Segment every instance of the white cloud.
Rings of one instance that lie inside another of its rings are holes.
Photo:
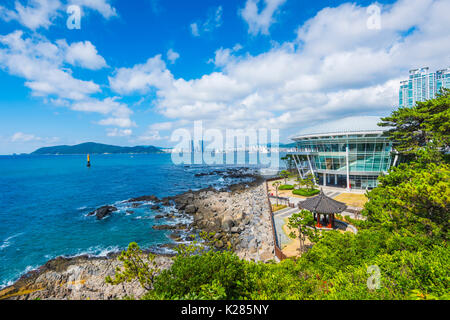
[[[138,141],[146,142],[155,141],[165,140],[168,139],[168,136],[161,136],[158,130],[149,130],[144,134],[142,135],[137,138]]]
[[[339,132],[348,131],[349,127],[353,130],[381,130],[377,125],[380,121],[381,123],[380,117],[374,116],[352,116],[332,121],[328,121],[320,124],[306,127],[297,132],[297,134],[309,134],[318,133]]]
[[[22,142],[39,141],[43,139],[32,134],[28,134],[21,132],[17,132],[11,137],[11,141],[14,142]]]
[[[133,113],[131,109],[125,104],[118,102],[118,97],[111,98],[106,98],[103,100],[92,99],[84,101],[74,103],[71,107],[72,110],[86,112],[93,112],[111,116],[98,122],[100,125],[109,126],[115,126],[125,128],[131,127],[135,127],[136,125],[130,118],[131,114]]]
[[[7,21],[16,20],[22,25],[32,30],[36,30],[40,28],[48,29],[56,18],[61,15],[65,15],[66,6],[59,0],[29,0],[26,5],[22,5],[23,0],[15,0],[14,9],[9,9],[3,6],[0,6],[0,19]],[[109,0],[69,0],[67,4],[75,4],[85,8],[99,12],[106,19],[117,16],[116,9],[109,4]]]
[[[29,134],[21,132],[16,132],[10,137],[9,141],[11,142],[20,144],[23,143],[29,144],[38,143],[42,145],[48,145],[56,142],[60,140],[58,137],[45,137],[45,138],[37,136],[33,134]]]
[[[111,1],[107,0],[70,0],[69,3],[78,5],[87,8],[91,9],[100,13],[104,18],[109,19],[109,18],[117,16],[117,14],[116,9],[112,7],[109,3]]]
[[[196,36],[197,38],[200,34],[199,33],[199,29],[197,23],[191,23],[190,26],[191,31],[192,35]]]
[[[249,27],[248,33],[255,35],[259,33],[264,34],[269,34],[269,29],[271,25],[275,22],[274,16],[279,9],[285,2],[287,0],[247,0],[244,8],[239,11],[242,17],[246,22]],[[264,4],[264,9],[258,8]]]
[[[110,85],[113,90],[122,94],[127,94],[137,92],[142,93],[146,93],[153,87],[163,87],[171,84],[172,78],[171,72],[167,70],[165,62],[161,59],[161,55],[156,56],[148,59],[146,63],[137,65],[131,68],[120,68],[115,71],[115,75],[109,78]]]
[[[46,40],[31,38],[23,38],[23,31],[16,31],[5,36],[0,36],[0,68],[4,69],[13,75],[20,76],[26,80],[25,85],[33,90],[33,95],[42,97],[53,96],[63,99],[80,100],[87,98],[91,94],[96,93],[100,91],[100,87],[92,81],[88,81],[77,79],[72,76],[71,71],[63,67],[63,50],[56,45]]]
[[[24,38],[22,31],[16,31],[8,35],[0,37],[0,67],[11,74],[25,79],[25,85],[31,89],[33,95],[43,97],[45,101],[55,105],[67,107],[75,111],[99,113],[107,117],[97,122],[101,125],[125,128],[137,126],[130,118],[133,112],[126,104],[119,102],[117,97],[109,97],[102,100],[92,97],[92,95],[101,91],[100,86],[93,82],[74,78],[71,71],[66,64],[78,65],[90,69],[97,69],[106,65],[104,59],[97,54],[97,50],[89,41],[75,43],[68,45],[65,40],[58,41],[54,44],[40,37]]]
[[[174,49],[169,49],[167,53],[167,58],[172,64],[175,63],[176,60],[180,57],[179,53],[178,53],[174,51],[172,50]]]
[[[114,137],[126,137],[132,135],[132,130],[130,129],[122,129],[114,128],[112,129],[107,129],[107,136]]]
[[[369,30],[366,23],[368,16],[365,7],[349,4],[341,5],[335,8],[325,8],[299,28],[296,39],[276,46],[267,52],[254,56],[247,54],[237,55],[232,49],[220,48],[212,61],[221,68],[221,72],[214,72],[195,79],[175,78],[160,59],[156,56],[143,65],[120,69],[110,80],[113,89],[121,93],[147,92],[154,89],[157,95],[156,110],[163,115],[175,121],[203,120],[205,127],[223,128],[280,128],[289,134],[331,121],[345,119],[350,129],[359,125],[355,117],[383,116],[389,113],[398,102],[398,88],[400,79],[407,78],[409,69],[426,65],[433,69],[446,67],[450,45],[450,20],[445,16],[450,10],[450,1],[409,1],[401,0],[391,5],[382,6],[381,30]],[[399,21],[409,16],[409,22]],[[157,137],[156,132],[148,136]]]
[[[222,67],[227,65],[236,60],[236,57],[232,54],[242,49],[242,47],[240,44],[236,44],[232,49],[228,48],[221,48],[215,51],[215,58],[209,60],[210,63],[214,63],[217,67]]]
[[[190,27],[192,35],[196,37],[200,36],[202,33],[206,33],[211,32],[222,25],[222,18],[223,10],[222,6],[218,6],[220,7],[210,9],[207,17],[205,21],[204,22],[200,21],[197,21],[190,24]]]
[[[63,40],[58,42],[59,46],[65,49],[65,60],[70,64],[75,66],[79,66],[84,68],[94,70],[98,70],[107,66],[105,59],[99,55],[97,50],[93,44],[89,41],[79,42],[67,45],[67,41]]]
[[[6,21],[16,20],[24,26],[30,29],[35,30],[41,27],[47,29],[48,29],[52,22],[58,15],[58,11],[62,6],[60,0],[30,0],[28,6],[24,6],[20,1],[15,1],[15,10],[10,10],[0,5],[0,18]]]

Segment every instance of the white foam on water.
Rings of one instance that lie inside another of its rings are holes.
[[[17,237],[25,233],[22,232],[17,234],[16,234],[9,237],[2,241],[2,244],[0,246],[0,251],[10,246],[12,242],[11,240],[12,240]]]
[[[110,246],[106,247],[99,245],[95,245],[97,246],[92,246],[90,247],[86,250],[79,250],[76,254],[64,257],[71,258],[83,255],[87,255],[93,257],[106,257],[109,253],[116,252],[120,251],[121,250],[119,246]]]
[[[7,281],[0,283],[0,290],[6,287],[10,286],[14,284],[14,281],[10,280],[8,281]]]

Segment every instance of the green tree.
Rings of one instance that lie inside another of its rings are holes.
[[[280,158],[281,160],[285,162],[287,170],[290,172],[292,172],[294,169],[294,163],[293,155],[289,154],[288,154],[285,156]]]
[[[276,204],[278,207],[278,191],[279,187],[281,184],[281,182],[279,181],[277,181],[273,183],[272,186],[275,187],[276,193]]]
[[[442,157],[434,150],[427,149],[418,152],[418,160],[408,164],[403,164],[391,169],[388,175],[379,178],[379,186],[368,193],[368,201],[362,214],[368,217],[368,221],[373,225],[382,226],[397,231],[408,230],[414,234],[422,234],[431,237],[448,238],[450,203],[450,169],[449,165],[441,161]]]
[[[390,116],[381,119],[380,126],[391,128],[385,132],[395,143],[396,150],[405,154],[415,154],[417,150],[426,146],[433,146],[444,150],[449,147],[450,137],[450,89],[443,89],[435,99],[428,100],[424,102],[418,102],[412,107],[404,107],[392,112]]]
[[[300,243],[300,248],[301,252],[304,252],[306,247],[305,242],[307,237],[312,243],[316,243],[320,240],[321,236],[320,231],[316,228],[314,219],[313,215],[310,211],[306,210],[301,210],[300,212],[292,214],[289,218],[288,227],[294,229],[298,230],[299,234],[298,236]],[[294,239],[297,237],[294,232],[290,232],[289,236]]]
[[[284,179],[284,184],[287,184],[287,177],[288,179],[291,175],[291,173],[290,172],[286,170],[282,170],[280,173],[280,178]]]
[[[308,173],[306,177],[305,178],[301,180],[302,185],[306,186],[307,190],[313,190],[315,186],[314,179],[314,177],[312,173]]]
[[[155,262],[155,255],[151,254],[144,254],[137,244],[134,242],[129,244],[128,249],[120,254],[118,258],[123,264],[123,269],[117,266],[114,278],[107,276],[105,282],[111,284],[119,284],[125,282],[130,282],[135,279],[139,280],[140,285],[147,290],[151,289],[155,275],[159,272]]]

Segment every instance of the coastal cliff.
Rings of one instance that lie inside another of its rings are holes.
[[[191,216],[193,221],[188,229],[191,234],[203,231],[215,233],[216,245],[217,249],[224,249],[230,247],[242,259],[258,261],[267,261],[275,259],[272,233],[270,209],[267,200],[266,188],[263,179],[257,178],[254,182],[234,185],[225,190],[219,191],[213,188],[187,192],[176,196],[160,199],[153,196],[146,196],[128,200],[130,202],[149,201],[163,205],[174,204],[178,211]],[[112,299],[129,297],[138,298],[145,293],[137,281],[121,285],[113,286],[105,283],[105,277],[114,275],[115,269],[122,264],[116,259],[119,253],[112,253],[105,257],[97,257],[81,256],[70,258],[59,257],[49,261],[41,267],[22,276],[16,283],[0,291],[0,299]],[[172,259],[166,255],[158,255],[156,261],[157,266],[160,270],[171,267]],[[175,230],[170,238],[182,240],[180,230]]]

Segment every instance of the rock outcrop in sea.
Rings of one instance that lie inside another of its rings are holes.
[[[157,205],[174,205],[179,211],[193,218],[190,226],[182,224],[154,226],[156,229],[169,230],[175,231],[170,237],[176,241],[184,241],[183,236],[179,231],[188,229],[191,234],[203,231],[214,233],[216,249],[225,249],[229,247],[242,259],[258,261],[267,261],[275,259],[270,209],[268,204],[265,183],[257,176],[253,182],[233,185],[225,190],[218,190],[211,188],[186,192],[177,196],[160,199],[152,195],[139,197],[127,200],[132,203],[145,202],[149,201]],[[98,257],[80,256],[72,258],[65,258],[61,257],[51,260],[37,270],[29,272],[12,285],[0,291],[0,299],[108,299],[123,298],[127,296],[138,298],[145,293],[137,281],[122,285],[112,286],[105,283],[105,277],[114,275],[116,267],[122,265],[117,259],[118,252],[104,257]],[[114,212],[116,208],[109,206],[104,206],[92,212],[100,219]],[[157,263],[160,269],[169,268],[172,262],[171,257],[158,254]],[[158,218],[170,219],[170,216],[158,215]]]

